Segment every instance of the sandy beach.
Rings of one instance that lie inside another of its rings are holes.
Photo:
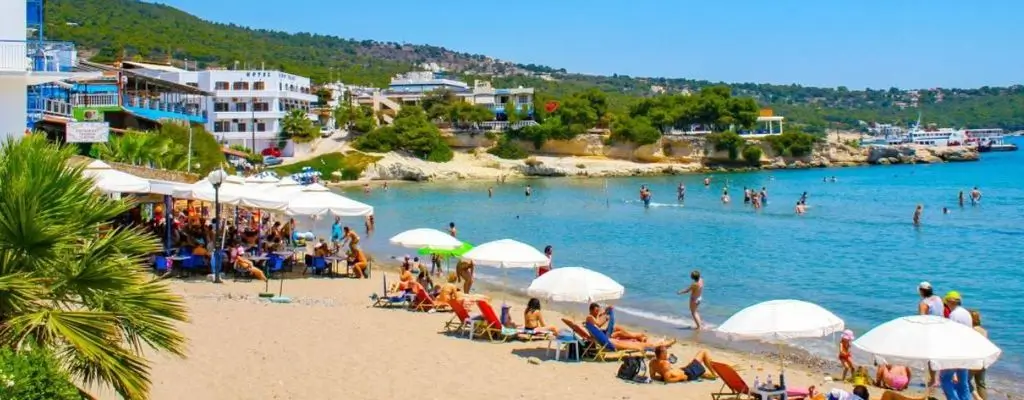
[[[273,304],[256,296],[263,291],[263,282],[225,282],[222,286],[200,281],[171,281],[172,288],[186,298],[192,320],[180,328],[189,339],[187,359],[180,359],[160,354],[152,355],[152,399],[360,399],[419,398],[564,399],[569,397],[595,399],[706,399],[723,384],[719,380],[674,384],[631,384],[614,377],[620,362],[575,362],[553,361],[554,352],[547,352],[548,341],[494,343],[450,336],[440,332],[452,313],[427,313],[370,307],[369,294],[381,289],[381,272],[368,279],[289,279],[284,281],[284,294],[294,301],[290,304]],[[769,373],[777,374],[778,365],[761,359],[711,349],[713,357],[734,366],[749,383],[757,374],[763,380]],[[822,385],[823,372],[791,368],[786,376],[790,386]],[[684,363],[701,347],[683,341],[670,350]],[[557,313],[544,312],[547,323],[562,326]],[[109,391],[94,389],[93,393],[103,399],[114,398]],[[543,361],[536,365],[527,361],[532,356]]]

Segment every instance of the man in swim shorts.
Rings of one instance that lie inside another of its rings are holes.
[[[360,239],[358,235],[352,230],[347,226],[343,227],[343,231],[342,246],[346,242],[348,242],[351,251],[355,252],[358,248],[358,246]]]
[[[688,293],[690,294],[689,308],[697,330],[701,329],[703,325],[698,309],[702,301],[702,294],[704,286],[705,285],[698,269],[691,272],[690,276],[693,281],[689,287],[683,290],[678,291],[677,294],[682,295]]]
[[[662,346],[655,347],[655,357],[651,361],[649,365],[650,376],[654,380],[658,380],[667,383],[694,381],[706,376],[710,379],[714,379],[714,374],[708,371],[712,361],[709,353],[705,350],[700,350],[687,365],[681,368],[673,368],[668,358],[668,352],[666,347]]]

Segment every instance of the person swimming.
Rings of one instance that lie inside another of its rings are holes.
[[[532,193],[532,187],[529,185],[527,185],[525,189],[525,197],[530,197]]]
[[[703,183],[705,187],[709,187],[711,182],[711,177],[706,177],[705,179],[704,177]]]
[[[799,202],[802,204],[806,205],[806,201],[808,196],[808,192],[804,191],[801,196]]]
[[[918,204],[913,215],[913,225],[915,226],[919,226],[920,224],[921,217],[923,210],[923,205],[919,204]]]
[[[652,195],[650,189],[645,186],[642,186],[640,192],[640,198],[643,203],[645,208],[649,208],[651,203]]]
[[[976,186],[971,190],[970,194],[971,202],[972,205],[976,205],[980,204],[982,196],[982,194],[980,190]]]
[[[743,187],[743,200],[744,204],[748,204],[751,202],[751,198],[750,191],[747,187]]]
[[[727,204],[730,203],[730,197],[727,189],[723,189],[722,195],[721,196],[721,200],[723,204]]]
[[[796,204],[795,209],[795,213],[798,215],[803,215],[806,211],[806,207],[802,202],[798,201]]]
[[[964,200],[965,198],[964,191],[960,190],[958,194],[958,198],[959,206],[962,207],[964,206]]]
[[[680,182],[677,188],[677,201],[682,202],[685,200],[686,189],[684,183]]]

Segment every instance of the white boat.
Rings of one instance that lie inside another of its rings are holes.
[[[1004,142],[1003,136],[1000,136],[978,140],[977,146],[978,152],[996,152],[1017,151],[1018,147],[1016,144]]]

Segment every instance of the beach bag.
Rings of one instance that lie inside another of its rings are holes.
[[[619,368],[617,374],[617,378],[632,382],[647,382],[648,380],[644,356],[630,356],[622,359],[622,363]]]

